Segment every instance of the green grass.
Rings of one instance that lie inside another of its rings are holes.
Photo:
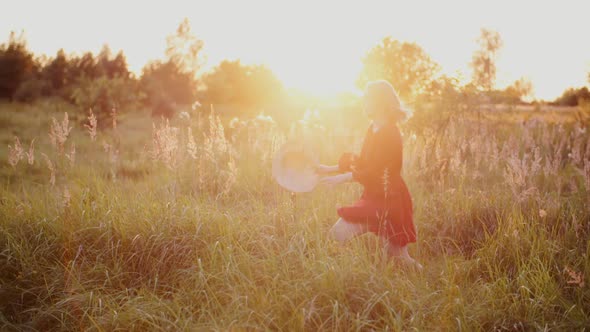
[[[151,160],[143,150],[151,145],[151,120],[139,112],[123,114],[117,131],[99,132],[98,142],[91,142],[81,126],[83,116],[73,117],[75,110],[47,105],[2,105],[0,116],[0,174],[2,181],[0,208],[0,322],[1,330],[242,330],[509,330],[583,330],[590,325],[590,292],[587,284],[575,283],[565,267],[586,278],[590,273],[590,202],[584,176],[577,170],[584,166],[566,157],[580,139],[585,160],[590,158],[587,139],[575,136],[575,128],[537,127],[488,123],[479,134],[475,126],[459,123],[434,145],[432,137],[405,138],[405,176],[413,196],[419,239],[409,250],[426,268],[418,272],[383,259],[375,238],[368,233],[341,247],[326,236],[336,218],[335,207],[355,201],[361,189],[356,183],[292,196],[274,184],[270,176],[271,153],[284,139],[279,132],[257,130],[255,138],[238,131],[232,144],[237,170],[229,191],[221,192],[232,175],[226,165],[228,155],[218,152],[200,164],[181,153],[177,167],[171,169]],[[522,158],[539,146],[545,161],[557,155],[558,141],[568,137],[557,177],[527,168],[523,186],[506,181],[506,156],[494,161],[486,151],[491,140],[507,147],[504,153]],[[6,148],[16,133],[26,147],[31,139],[59,165],[56,186],[49,186],[49,173],[37,150],[34,166],[23,161],[14,169],[6,163]],[[76,141],[76,164],[72,167],[51,148],[47,135],[51,115],[61,119],[63,110],[69,110],[74,128],[67,144]],[[325,163],[334,162],[348,138],[328,134],[315,141]],[[120,159],[112,165],[102,147],[102,141],[120,143]],[[207,123],[190,122],[200,148],[204,148]],[[64,187],[70,191],[69,206],[63,207]],[[523,144],[525,135],[533,135],[533,143]],[[176,120],[170,124],[182,128],[188,125]],[[477,143],[471,148],[461,148],[461,144]]]

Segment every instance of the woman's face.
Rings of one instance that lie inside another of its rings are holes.
[[[364,111],[367,116],[371,119],[374,119],[382,110],[382,106],[378,99],[376,95],[369,90],[366,90],[364,96],[363,100],[364,102]]]

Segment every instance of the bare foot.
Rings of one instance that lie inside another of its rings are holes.
[[[410,257],[406,257],[400,256],[402,257],[397,257],[404,265],[415,269],[418,271],[422,271],[423,270],[423,266],[417,261],[414,259]]]

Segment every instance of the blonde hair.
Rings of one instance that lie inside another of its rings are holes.
[[[386,80],[375,80],[367,83],[366,87],[366,91],[367,95],[371,94],[374,98],[378,98],[381,103],[390,111],[387,115],[390,119],[396,122],[403,120],[407,117],[405,109],[402,105],[402,103],[394,87]]]

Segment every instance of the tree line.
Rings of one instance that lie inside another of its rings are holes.
[[[8,101],[31,102],[41,98],[50,97],[61,98],[85,109],[92,108],[95,113],[107,115],[114,108],[124,108],[146,106],[153,110],[154,115],[171,116],[179,106],[191,105],[195,102],[237,104],[252,107],[263,107],[279,98],[283,90],[282,84],[265,65],[246,65],[237,60],[225,60],[208,72],[198,75],[202,65],[202,52],[203,42],[192,33],[189,22],[185,19],[174,33],[167,38],[166,58],[162,60],[154,60],[145,65],[140,74],[136,75],[129,70],[125,55],[121,50],[115,54],[106,44],[98,54],[87,52],[81,55],[67,54],[62,48],[52,57],[34,55],[27,47],[27,43],[22,34],[11,33],[7,42],[0,45],[0,98]]]
[[[83,109],[91,108],[100,116],[107,116],[113,108],[122,109],[140,106],[151,108],[154,115],[170,117],[180,105],[191,105],[196,102],[239,105],[254,109],[279,103],[285,99],[285,91],[281,83],[271,70],[263,65],[246,65],[237,60],[224,60],[208,72],[200,73],[203,65],[202,56],[203,42],[191,31],[190,22],[186,18],[167,39],[166,59],[148,62],[138,76],[129,70],[124,53],[120,51],[114,54],[106,44],[97,55],[89,52],[79,55],[67,55],[63,49],[51,57],[34,55],[28,48],[24,36],[11,33],[7,42],[0,45],[0,99],[23,102],[31,102],[41,98],[59,97]],[[480,102],[493,103],[522,103],[524,98],[531,95],[533,87],[529,80],[519,79],[505,89],[495,89],[496,69],[495,61],[503,43],[499,33],[483,28],[471,61],[472,78],[470,83],[461,86],[457,78],[440,74],[440,67],[418,44],[398,41],[388,36],[367,52],[363,60],[363,69],[356,83],[361,89],[369,80],[386,79],[393,83],[404,100],[426,102],[440,100],[476,99]],[[590,100],[588,89],[584,87],[578,89],[570,88],[552,104],[574,106],[583,100]]]

